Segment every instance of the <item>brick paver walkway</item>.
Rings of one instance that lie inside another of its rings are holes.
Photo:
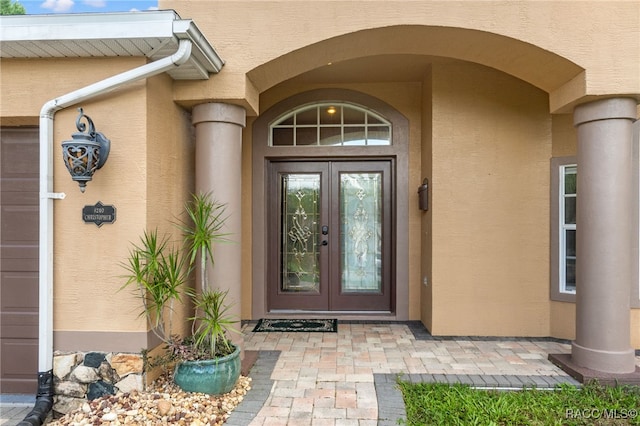
[[[419,382],[467,383],[480,388],[520,389],[524,386],[551,388],[560,383],[578,383],[546,359],[549,353],[570,353],[569,343],[551,339],[509,338],[432,338],[419,323],[339,323],[337,333],[252,333],[255,323],[244,324],[245,350],[259,351],[258,358],[250,373],[252,388],[227,422],[229,426],[301,425],[318,426],[350,426],[397,425],[397,420],[405,418],[404,404],[396,383],[398,376],[405,380]],[[0,403],[0,425],[15,425],[32,408],[23,404],[10,404],[5,397]]]
[[[577,383],[546,359],[549,353],[569,353],[571,348],[567,343],[541,339],[450,339],[438,340],[415,334],[407,324],[395,324],[339,323],[338,333],[252,333],[253,323],[243,326],[246,350],[262,351],[251,374],[254,388],[231,416],[228,424],[233,426],[286,425],[337,425],[395,425],[398,418],[404,418],[404,408],[401,396],[394,383],[399,374],[406,380],[468,383],[481,387],[520,388],[526,385],[547,388],[563,382]]]

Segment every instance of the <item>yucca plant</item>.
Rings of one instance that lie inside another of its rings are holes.
[[[159,237],[157,229],[149,232],[145,231],[138,244],[130,249],[128,261],[122,265],[128,273],[123,288],[132,285],[136,286],[143,304],[143,310],[140,315],[146,317],[154,333],[165,343],[169,343],[171,339],[172,324],[174,303],[181,299],[181,288],[186,281],[189,274],[189,264],[178,248],[171,246],[167,236]]]
[[[238,322],[230,318],[228,312],[230,308],[225,301],[228,291],[212,290],[205,289],[199,294],[194,295],[193,299],[195,305],[196,315],[191,319],[197,324],[194,336],[194,344],[196,347],[196,353],[207,353],[212,357],[219,357],[228,355],[232,353],[235,349],[228,339],[227,332],[238,332],[232,325]]]
[[[171,365],[177,361],[194,361],[221,358],[239,351],[228,338],[229,332],[239,332],[232,327],[237,321],[230,317],[230,307],[226,302],[227,292],[214,288],[207,274],[207,266],[214,264],[214,244],[228,242],[228,234],[225,230],[226,205],[213,199],[210,194],[196,194],[185,205],[186,218],[173,223],[182,233],[182,244],[172,244],[167,237],[159,237],[157,230],[144,233],[140,243],[131,249],[128,261],[124,266],[128,273],[124,287],[135,284],[143,303],[143,312],[153,330],[166,344],[167,353],[152,361],[150,365]],[[181,299],[183,292],[189,296],[195,311],[194,316],[188,319],[192,322],[192,331],[190,336],[183,337],[171,335],[172,325],[173,304]],[[199,268],[200,290],[182,288],[197,264]]]
[[[200,283],[201,287],[200,292],[191,291],[190,295],[193,301],[195,310],[195,316],[191,318],[193,327],[193,339],[194,351],[198,358],[204,358],[206,354],[211,357],[223,356],[233,352],[233,348],[227,336],[228,331],[237,331],[231,326],[236,322],[229,317],[229,306],[226,301],[227,292],[214,289],[207,273],[207,264],[215,265],[213,252],[215,244],[228,242],[228,233],[224,230],[226,218],[226,205],[212,198],[211,194],[194,194],[191,200],[185,206],[189,222],[180,222],[179,227],[183,232],[190,265],[194,266],[199,260]]]
[[[200,264],[200,282],[203,290],[210,289],[207,271],[207,263],[211,262],[212,267],[214,264],[213,247],[215,243],[228,242],[228,233],[224,232],[224,226],[226,219],[226,205],[213,199],[209,193],[205,194],[202,193],[193,195],[192,200],[185,205],[185,209],[189,220],[178,223],[178,226],[183,233],[188,252],[189,263],[192,267],[199,258]]]

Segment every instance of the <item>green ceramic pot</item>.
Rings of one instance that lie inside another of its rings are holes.
[[[233,389],[240,375],[240,348],[236,346],[235,351],[231,354],[224,357],[209,360],[187,361],[181,361],[176,365],[174,373],[174,381],[182,390],[190,392],[199,392],[214,395],[218,395],[226,393]]]

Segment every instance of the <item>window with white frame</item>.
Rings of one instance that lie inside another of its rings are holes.
[[[551,300],[567,302],[575,302],[576,294],[576,212],[577,190],[577,159],[574,155],[570,157],[556,157],[551,159],[551,243],[550,264],[551,268],[550,291]]]
[[[551,284],[550,295],[552,301],[576,302],[576,281],[576,208],[577,186],[577,159],[574,155],[570,157],[556,157],[551,159],[551,206],[552,210],[551,223]],[[634,192],[633,213],[635,219],[632,231],[632,240],[634,257],[633,266],[633,283],[631,287],[631,308],[640,308],[640,136],[640,119],[633,124],[633,141],[632,148]]]
[[[273,121],[270,126],[269,139],[269,146],[358,146],[391,145],[391,123],[379,115],[363,107],[343,102],[323,102],[303,106],[293,111],[284,114]]]
[[[564,293],[575,294],[576,290],[576,219],[577,169],[576,165],[560,165],[559,212],[560,235],[559,248],[559,292]]]

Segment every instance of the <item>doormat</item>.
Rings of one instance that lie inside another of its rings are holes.
[[[338,319],[260,319],[255,327],[254,326],[253,332],[337,332]]]

